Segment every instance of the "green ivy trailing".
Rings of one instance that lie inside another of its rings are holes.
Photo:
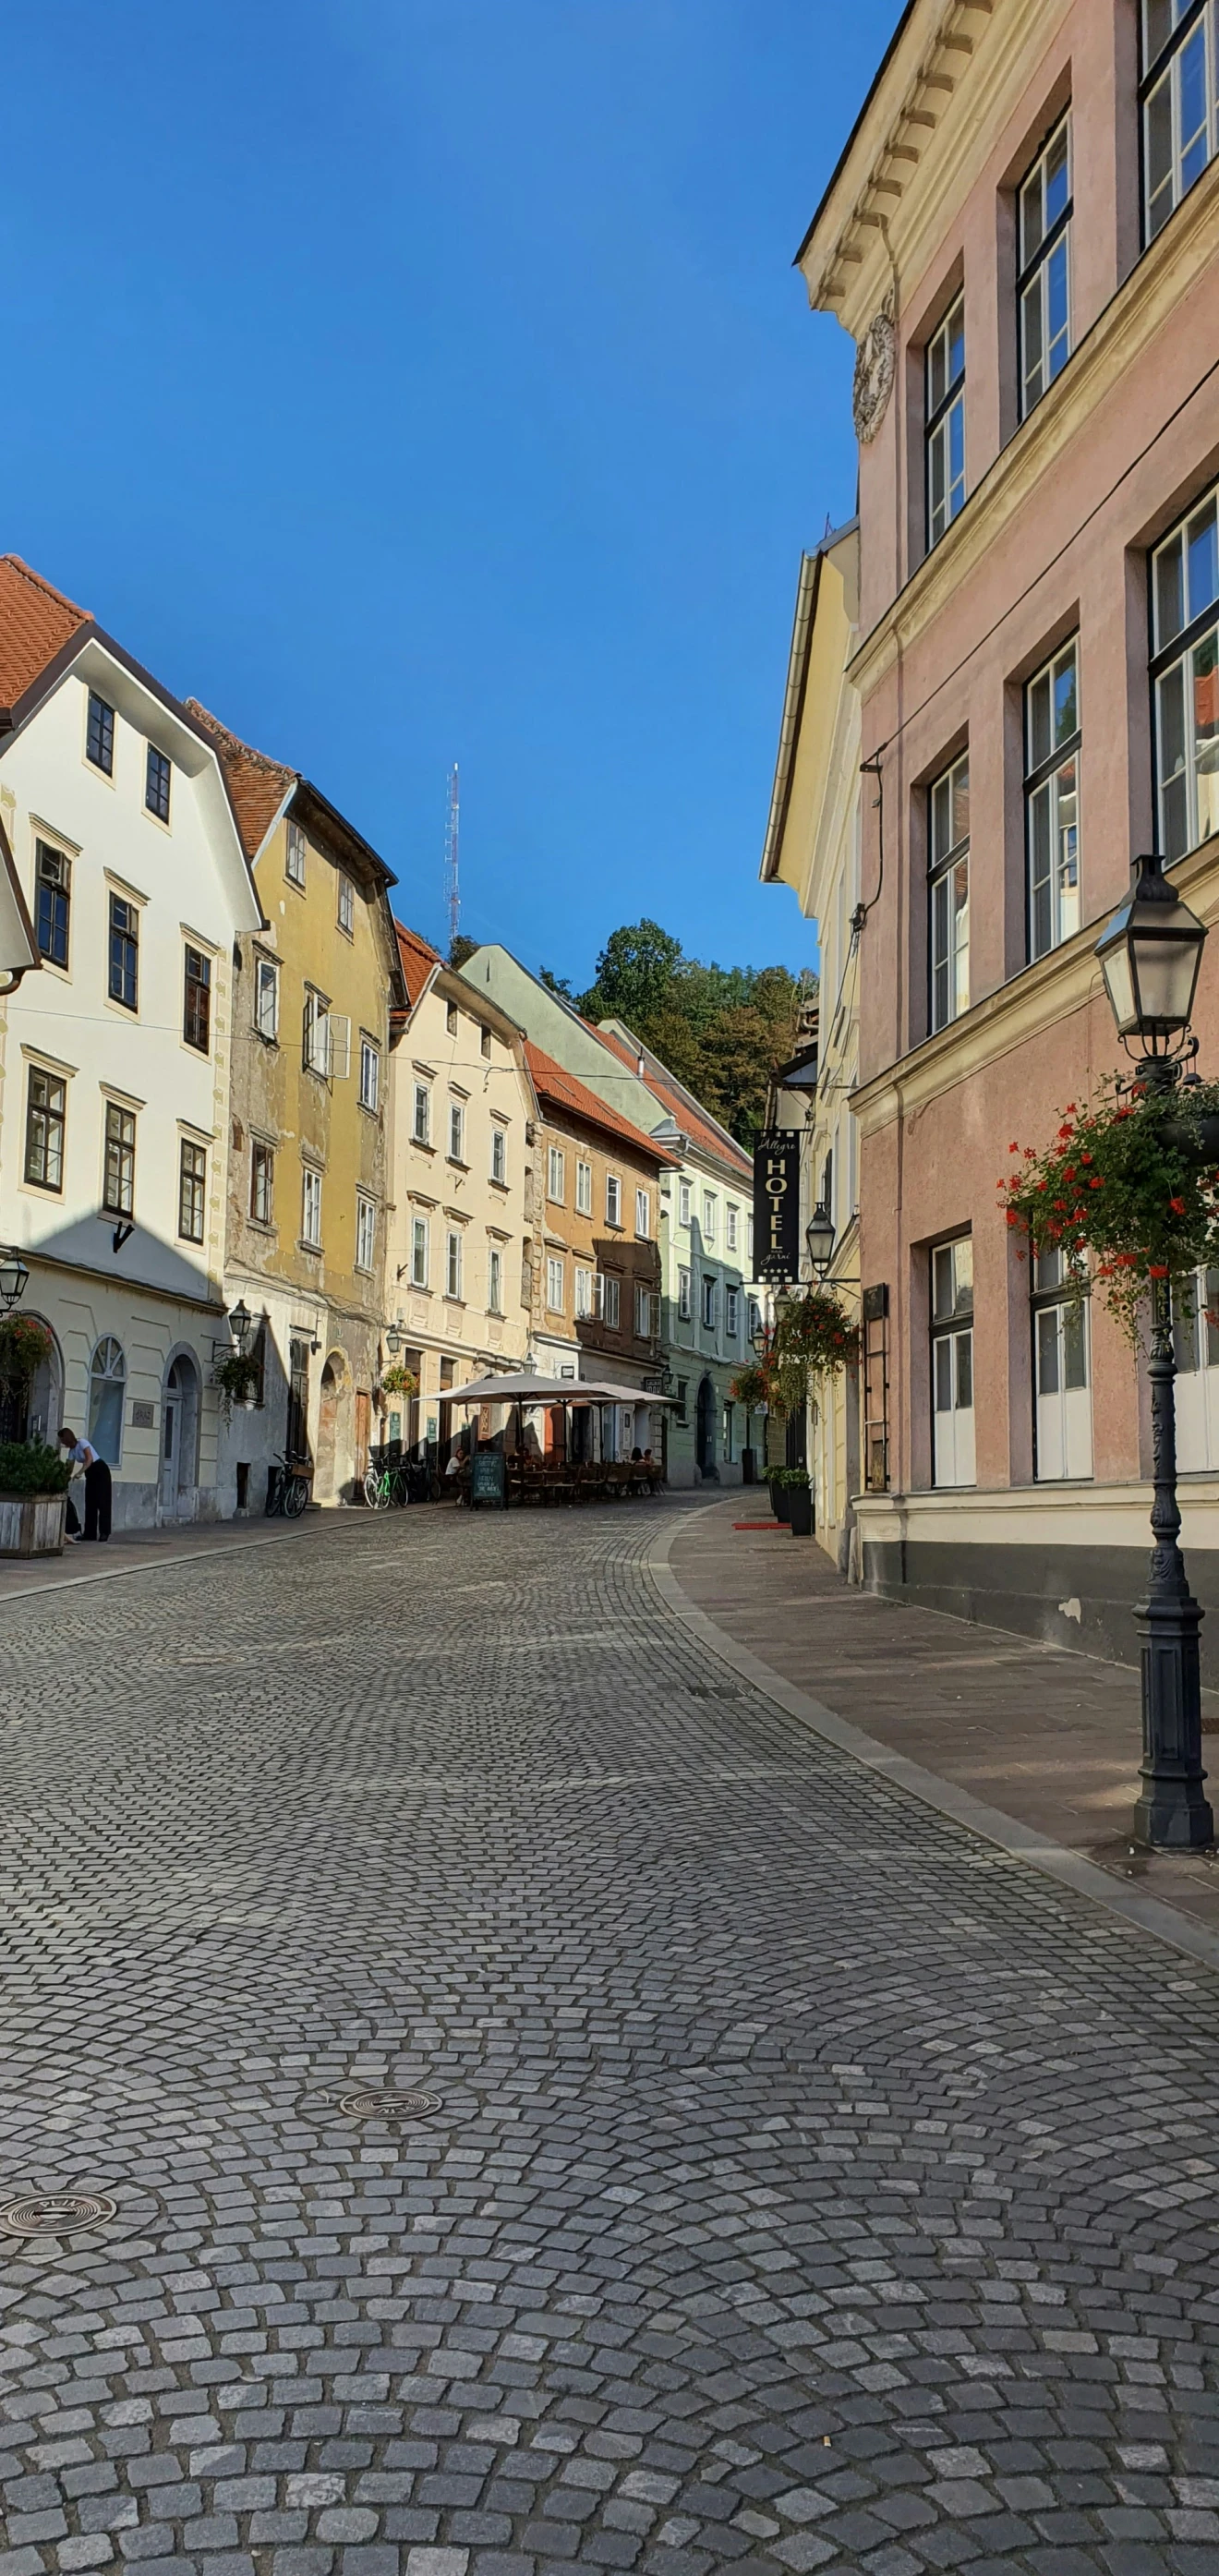
[[[257,1396],[259,1385],[259,1368],[255,1359],[234,1350],[228,1353],[214,1365],[214,1382],[220,1392],[222,1406],[226,1420],[230,1417],[233,1403],[246,1403],[251,1396]]]
[[[71,1475],[71,1463],[64,1455],[40,1441],[26,1442],[0,1442],[0,1494],[24,1498],[60,1495],[67,1489]]]
[[[1020,1158],[1017,1168],[999,1179],[999,1201],[1008,1226],[1021,1232],[1034,1256],[1057,1249],[1079,1274],[1090,1256],[1095,1278],[1128,1338],[1137,1345],[1143,1301],[1158,1282],[1180,1290],[1197,1268],[1219,1259],[1219,1082],[1155,1090],[1111,1075],[1090,1102],[1066,1104],[1053,1143],[1042,1151],[1012,1141],[1007,1152]]]

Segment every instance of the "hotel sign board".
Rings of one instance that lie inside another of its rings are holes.
[[[803,1130],[767,1130],[754,1148],[754,1207],[755,1273],[759,1280],[775,1284],[798,1280],[800,1267],[800,1164]]]

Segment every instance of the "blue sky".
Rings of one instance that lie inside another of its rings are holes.
[[[757,886],[799,552],[855,506],[849,344],[834,322],[811,315],[790,261],[894,22],[895,0],[608,0],[214,0],[200,13],[149,0],[45,0],[6,28],[4,543],[82,602],[177,693],[195,693],[255,744],[303,767],[396,868],[402,916],[440,940],[446,772],[461,763],[463,928],[584,981],[613,926],[651,912],[697,954],[727,963],[810,962],[814,944],[789,895]]]

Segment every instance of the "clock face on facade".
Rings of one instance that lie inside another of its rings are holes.
[[[896,358],[896,333],[890,297],[874,316],[858,344],[853,386],[853,415],[857,436],[862,443],[868,443],[875,436],[885,412],[894,381]]]

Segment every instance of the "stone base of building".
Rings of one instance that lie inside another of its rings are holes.
[[[1132,1610],[1145,1591],[1150,1544],[1151,1486],[1074,1486],[991,1493],[858,1497],[858,1565],[863,1586],[874,1593],[1124,1664],[1137,1664],[1140,1655]],[[1219,1478],[1184,1479],[1181,1487],[1182,1539],[1191,1587],[1206,1613],[1201,1639],[1204,1684],[1219,1689]]]

